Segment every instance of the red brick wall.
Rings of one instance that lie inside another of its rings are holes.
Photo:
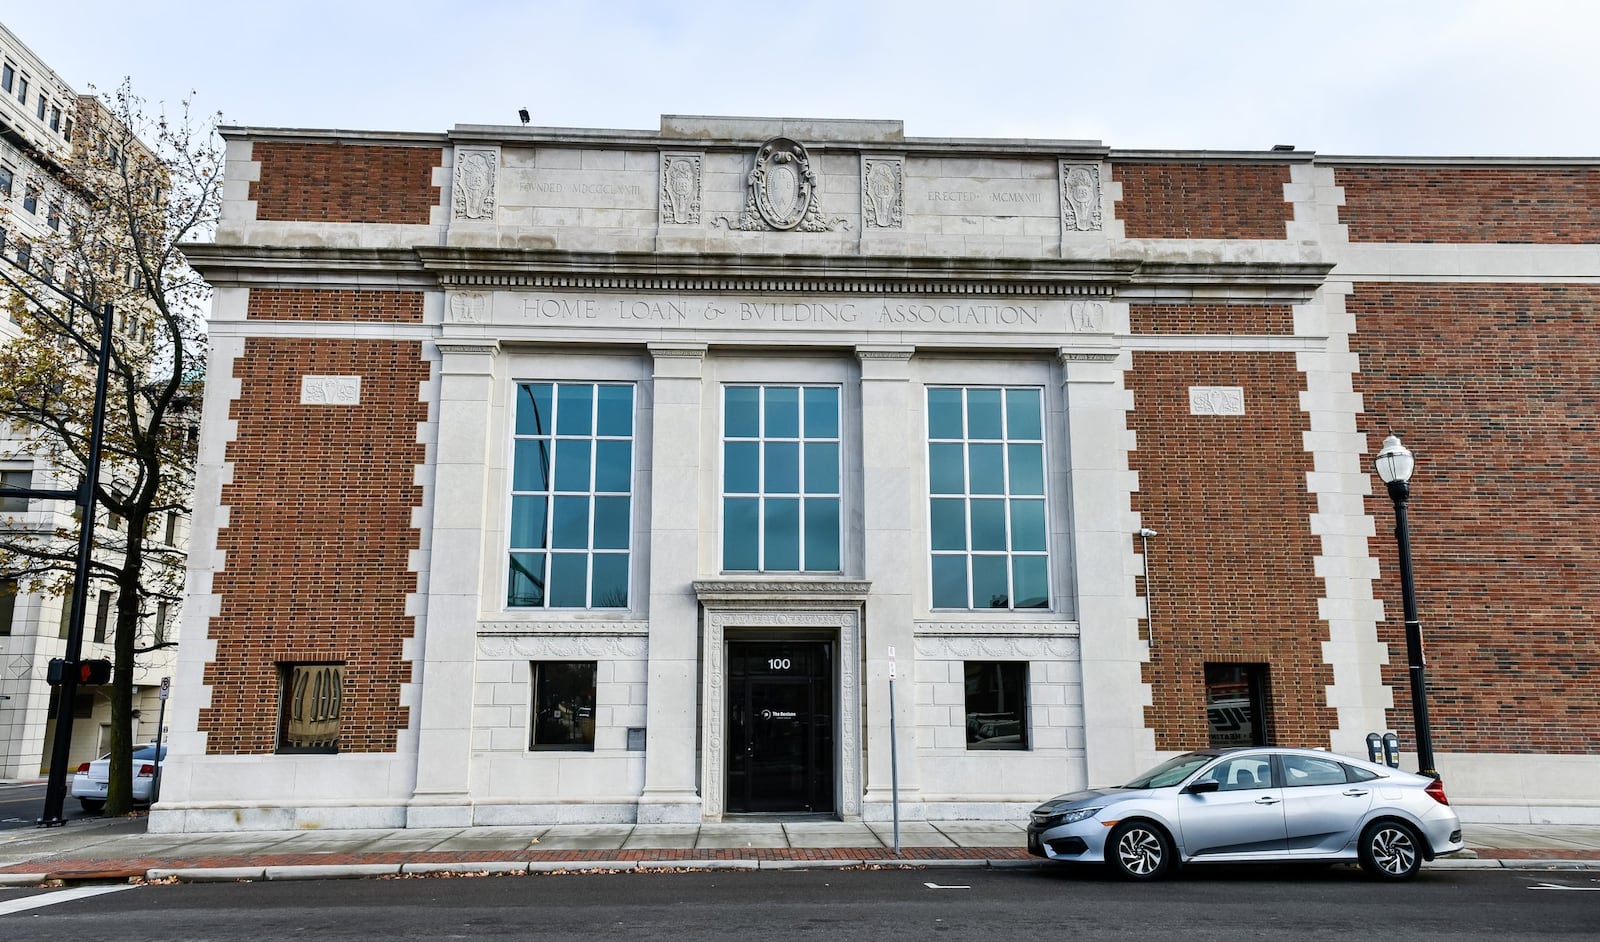
[[[1146,711],[1160,750],[1192,749],[1209,745],[1203,673],[1206,661],[1268,664],[1271,739],[1278,744],[1325,747],[1338,718],[1325,704],[1332,669],[1322,663],[1321,643],[1328,636],[1316,603],[1325,590],[1313,567],[1321,546],[1309,527],[1316,502],[1305,486],[1313,457],[1304,451],[1302,437],[1309,423],[1297,400],[1305,385],[1291,353],[1135,353],[1127,379],[1136,407],[1128,419],[1137,436],[1137,449],[1129,454],[1130,466],[1140,475],[1132,506],[1159,535],[1151,541],[1150,564],[1154,645],[1144,675],[1153,688],[1153,705]],[[1188,388],[1196,386],[1243,386],[1245,416],[1189,415]]]
[[[1357,386],[1367,414],[1358,418],[1375,451],[1392,428],[1418,456],[1409,510],[1417,594],[1425,644],[1434,745],[1438,751],[1592,753],[1600,739],[1600,635],[1596,631],[1600,602],[1600,427],[1600,285],[1533,285],[1361,284],[1346,303],[1358,326],[1351,345],[1361,358]],[[1384,681],[1394,686],[1396,706],[1390,724],[1413,742],[1392,502],[1375,475],[1367,509],[1378,523],[1373,550],[1382,570],[1374,591],[1383,598],[1387,617],[1379,631],[1392,650]]]
[[[1344,189],[1344,205],[1339,212],[1353,242],[1450,243],[1540,243],[1579,244],[1600,242],[1600,167],[1569,167],[1336,166],[1335,182]]]
[[[254,143],[251,156],[261,164],[259,180],[250,183],[249,198],[257,202],[257,220],[325,222],[429,224],[431,208],[440,204],[441,188],[431,183],[433,170],[444,163],[441,147],[259,141]]]
[[[1294,331],[1292,308],[1288,305],[1230,304],[1136,304],[1130,306],[1131,334],[1203,335],[1292,335]]]
[[[251,288],[246,318],[256,320],[325,321],[329,320],[396,323],[422,323],[423,294],[413,291],[376,291],[368,290]]]
[[[417,443],[417,423],[426,420],[427,405],[419,400],[419,385],[430,375],[419,342],[251,337],[233,367],[242,388],[230,411],[239,433],[226,452],[234,477],[221,491],[230,518],[217,537],[226,562],[213,581],[221,603],[208,631],[218,648],[204,675],[212,691],[212,706],[201,710],[199,728],[207,734],[210,754],[268,753],[275,749],[279,662],[343,661],[346,665],[340,752],[388,752],[396,749],[396,733],[407,726],[408,710],[400,704],[400,685],[411,680],[411,664],[401,658],[401,644],[415,633],[414,619],[404,613],[406,595],[416,591],[417,575],[408,570],[408,553],[420,545],[410,514],[423,498],[413,472],[424,460],[424,446]],[[300,405],[302,375],[360,375],[361,402],[353,407]]]
[[[1116,212],[1130,238],[1221,239],[1285,239],[1287,234],[1286,224],[1293,218],[1293,207],[1284,200],[1284,185],[1290,181],[1289,166],[1274,164],[1124,163],[1113,165],[1113,178],[1122,183],[1122,193]]]

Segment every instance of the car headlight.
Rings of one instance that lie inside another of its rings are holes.
[[[1090,818],[1103,809],[1097,806],[1074,809],[1062,812],[1046,813],[1034,812],[1031,817],[1034,823],[1042,826],[1051,827],[1078,822]]]

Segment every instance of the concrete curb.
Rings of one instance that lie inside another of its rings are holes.
[[[231,882],[260,880],[265,878],[265,867],[225,867],[221,868],[154,868],[146,871],[145,878],[150,881],[169,879],[176,879],[182,882]]]
[[[270,866],[265,868],[264,877],[268,881],[277,880],[337,879],[383,876],[400,873],[400,864],[349,864],[347,865],[310,865]]]
[[[589,861],[585,860],[547,861],[542,860],[530,862],[526,865],[528,872],[542,872],[546,873],[559,872],[577,872],[611,870],[635,870],[641,862],[633,861]]]
[[[12,873],[0,874],[0,887],[31,886],[45,882],[48,878],[48,874],[40,872],[41,873]]]
[[[529,873],[529,865],[528,861],[496,861],[475,863],[453,862],[436,863],[432,862],[407,863],[400,866],[400,874],[478,873]]]

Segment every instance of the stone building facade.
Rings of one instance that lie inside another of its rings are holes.
[[[1412,733],[1389,504],[1370,469],[1376,443],[1395,429],[1420,455],[1412,508],[1439,764],[1456,803],[1480,819],[1596,819],[1596,602],[1594,511],[1596,353],[1586,339],[1600,291],[1600,166],[1576,160],[1327,158],[1290,149],[1243,153],[1119,151],[1090,141],[912,139],[897,122],[664,117],[658,132],[465,126],[437,135],[231,128],[224,218],[215,240],[190,256],[217,288],[183,650],[174,692],[173,749],[153,829],[697,821],[760,813],[914,818],[1009,817],[1062,790],[1123,780],[1166,753],[1260,740],[1363,755],[1368,732]]]

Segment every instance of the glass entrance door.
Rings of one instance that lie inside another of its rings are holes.
[[[834,808],[833,672],[831,641],[742,641],[729,643],[727,810],[736,813],[832,813]]]

